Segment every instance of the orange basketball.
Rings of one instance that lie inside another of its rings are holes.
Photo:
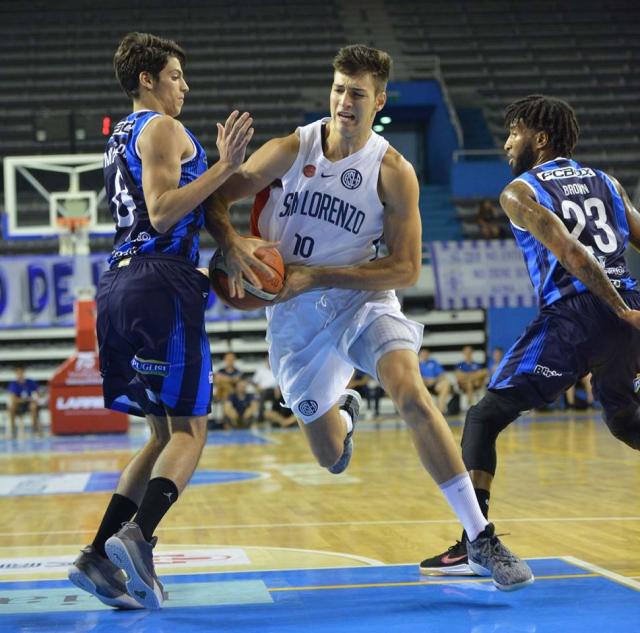
[[[273,278],[269,278],[267,275],[256,270],[257,275],[262,283],[262,289],[258,289],[247,280],[243,279],[245,294],[244,298],[230,297],[226,264],[222,250],[218,249],[214,254],[209,263],[209,277],[212,288],[224,303],[241,310],[251,310],[270,305],[282,288],[284,283],[284,263],[280,254],[276,248],[269,248],[256,251],[256,256],[273,270],[275,274]]]

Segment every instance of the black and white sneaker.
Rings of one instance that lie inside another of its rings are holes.
[[[469,565],[467,553],[467,542],[465,534],[460,541],[458,541],[445,552],[424,560],[420,563],[419,568],[422,575],[441,575],[472,576],[476,575]]]
[[[362,401],[360,394],[353,390],[347,389],[343,395],[339,397],[338,404],[339,408],[345,411],[350,415],[353,425],[352,429],[346,436],[344,442],[344,447],[342,455],[334,465],[327,469],[333,474],[340,474],[348,467],[353,451],[353,442],[352,438],[361,407]]]

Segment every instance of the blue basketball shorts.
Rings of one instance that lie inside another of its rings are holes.
[[[583,293],[559,300],[544,307],[506,354],[489,383],[489,390],[498,392],[504,389],[514,389],[523,402],[523,410],[551,403],[583,376],[591,372],[594,397],[602,404],[606,418],[633,405],[640,406],[640,332],[617,317],[606,304],[590,293]],[[626,291],[621,294],[628,306],[640,310],[640,292]]]
[[[149,414],[159,416],[201,416],[210,413],[212,393],[212,372],[209,342],[204,327],[204,314],[210,290],[208,279],[191,264],[180,258],[168,256],[147,256],[126,260],[102,275],[97,295],[97,330],[105,407],[140,416]]]

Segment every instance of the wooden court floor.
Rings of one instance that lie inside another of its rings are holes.
[[[386,419],[378,428],[364,421],[356,431],[354,459],[345,475],[332,476],[315,465],[299,430],[211,433],[195,479],[160,527],[158,553],[165,556],[159,573],[317,568],[379,564],[416,564],[423,558],[443,551],[459,536],[460,528],[438,490],[420,466],[404,426]],[[610,436],[598,414],[566,415],[562,413],[531,416],[514,424],[501,435],[498,448],[499,467],[491,502],[491,517],[507,544],[523,558],[572,556],[630,579],[640,579],[640,456]],[[0,581],[63,578],[66,565],[82,545],[90,542],[117,476],[137,446],[144,441],[142,428],[134,428],[128,436],[7,441],[0,442]],[[452,430],[459,440],[462,423],[452,419]]]

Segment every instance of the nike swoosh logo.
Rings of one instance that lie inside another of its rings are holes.
[[[465,555],[460,556],[456,557],[451,557],[448,555],[446,555],[441,558],[441,562],[445,564],[451,564],[462,561],[468,557]]]
[[[336,175],[334,174],[326,174],[322,173],[321,176],[323,178],[333,177]]]

